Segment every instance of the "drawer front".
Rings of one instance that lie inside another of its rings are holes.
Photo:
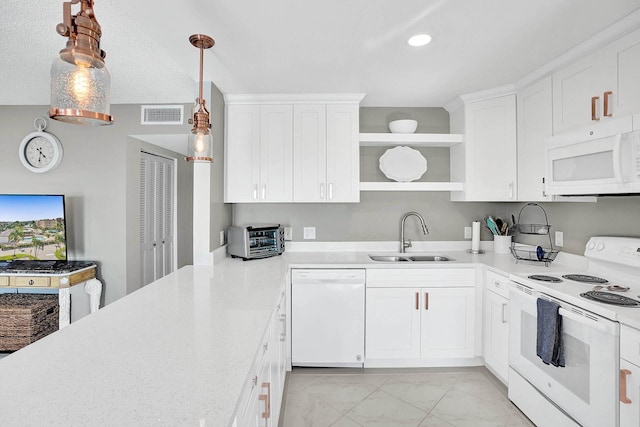
[[[509,280],[507,276],[502,275],[490,270],[485,270],[485,289],[493,292],[505,298],[509,299]]]
[[[476,280],[476,272],[475,268],[452,268],[416,269],[407,269],[400,268],[396,269],[368,269],[366,279],[366,287],[427,287],[431,286],[440,287],[466,287],[475,286]]]
[[[636,365],[640,366],[640,330],[629,327],[625,325],[621,325],[620,334],[620,357]]]
[[[11,282],[12,286],[29,287],[49,287],[51,282],[50,281],[50,277],[29,277],[13,276]]]
[[[9,286],[9,277],[5,277],[0,277],[0,286]]]

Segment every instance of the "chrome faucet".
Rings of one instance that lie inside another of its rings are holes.
[[[401,225],[400,248],[400,252],[405,254],[405,248],[412,247],[412,243],[410,239],[406,241],[404,237],[405,231],[405,223],[407,218],[412,215],[417,217],[420,221],[423,232],[425,235],[429,233],[429,231],[425,223],[424,219],[419,213],[415,212],[409,212],[404,214],[401,220]]]

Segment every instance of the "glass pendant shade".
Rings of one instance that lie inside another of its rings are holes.
[[[90,64],[82,62],[79,66],[56,57],[51,68],[51,103],[50,116],[57,120],[73,124],[96,125],[110,124],[112,120],[110,114],[110,75],[106,66],[99,67],[86,66]]]
[[[186,159],[187,161],[202,162],[211,162],[213,154],[212,152],[213,140],[212,136],[209,130],[201,130],[193,129],[188,136],[188,151],[189,155]]]

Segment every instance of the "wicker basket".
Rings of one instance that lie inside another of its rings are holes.
[[[27,294],[0,294],[0,351],[13,351],[18,350],[42,338],[58,329],[59,321],[59,304],[57,295]]]

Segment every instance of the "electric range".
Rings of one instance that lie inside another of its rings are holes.
[[[584,254],[588,261],[586,268],[555,272],[514,274],[510,275],[511,281],[521,284],[613,320],[618,320],[621,314],[640,317],[640,238],[608,237],[592,237],[586,245]]]

